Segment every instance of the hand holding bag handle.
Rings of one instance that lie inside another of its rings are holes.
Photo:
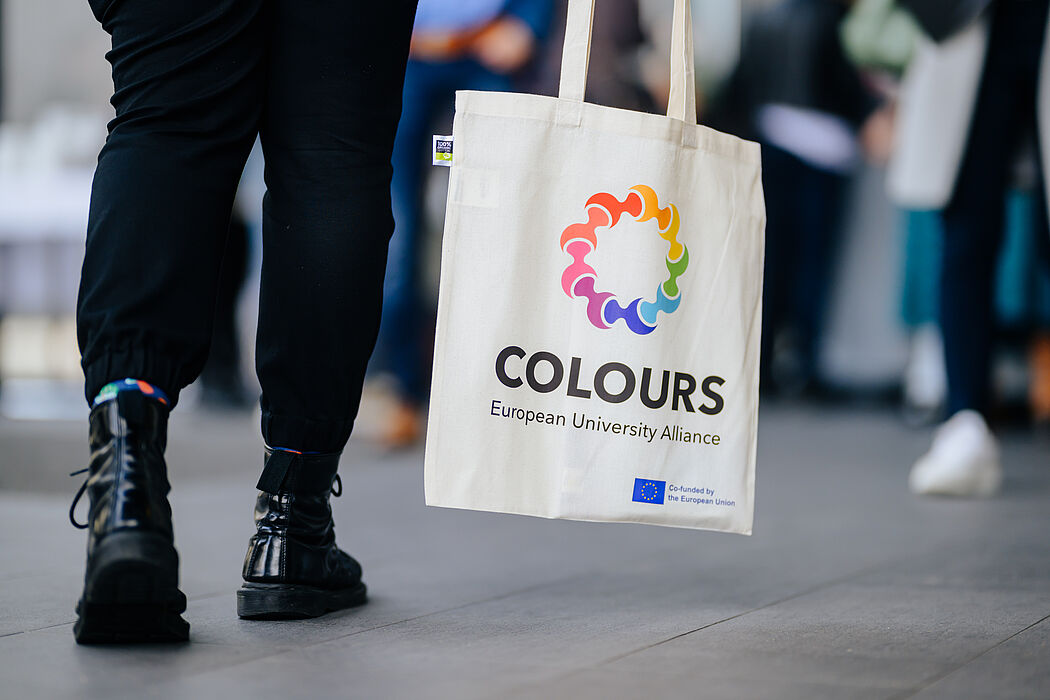
[[[693,36],[690,0],[674,0],[670,62],[671,77],[667,116],[681,121],[690,126],[697,125]],[[569,0],[558,99],[580,103],[584,100],[589,60],[595,0]]]

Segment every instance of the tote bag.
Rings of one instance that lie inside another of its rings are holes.
[[[670,98],[667,117],[583,103],[594,0],[569,2],[559,97],[466,91],[457,92],[452,159],[443,244],[433,380],[425,458],[425,495],[429,505],[591,521],[619,521],[751,533],[753,516],[764,217],[758,145],[696,125],[691,21],[688,2],[676,0],[673,25]]]

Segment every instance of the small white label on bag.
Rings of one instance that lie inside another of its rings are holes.
[[[452,166],[453,148],[453,136],[433,135],[433,165],[448,167]]]

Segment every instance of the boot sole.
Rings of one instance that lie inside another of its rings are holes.
[[[98,544],[90,559],[83,595],[76,607],[79,618],[74,626],[75,640],[81,644],[137,643],[144,642],[183,642],[188,640],[190,626],[180,615],[186,608],[186,597],[178,588],[178,556],[170,542],[155,533],[128,531],[109,534]]]
[[[295,584],[272,584],[247,582],[237,592],[237,610],[239,618],[255,620],[281,620],[315,618],[327,613],[364,604],[367,599],[367,588],[363,582],[348,588],[333,590]]]

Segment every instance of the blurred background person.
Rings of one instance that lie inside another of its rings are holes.
[[[849,4],[832,0],[784,0],[754,14],[745,32],[739,62],[706,123],[762,143],[763,177],[767,216],[761,371],[763,390],[793,395],[820,393],[821,387],[818,352],[848,185],[859,158],[858,136],[872,141],[885,132],[884,117],[876,112],[881,102],[845,55],[838,33]]]
[[[922,40],[902,86],[898,140],[891,169],[890,190],[899,203],[914,209],[940,209],[944,229],[939,288],[939,323],[943,335],[947,386],[946,412],[949,418],[936,432],[931,449],[915,463],[908,482],[915,493],[989,497],[998,490],[1002,477],[997,441],[989,430],[990,372],[993,345],[995,273],[1004,232],[1004,208],[1014,160],[1026,133],[1036,133],[1034,239],[1043,251],[1048,237],[1044,171],[1050,114],[1046,113],[1050,73],[1043,74],[1043,51],[1048,19],[1048,0],[994,0],[929,3],[923,0],[901,2],[915,12],[925,30],[940,43]],[[1046,380],[1036,373],[1032,378],[1036,387]],[[1033,391],[1033,403],[1042,397]]]
[[[1047,420],[1046,382],[1042,359],[1050,317],[1050,274],[1045,266],[1046,240],[1037,230],[1035,213],[1035,140],[1027,137],[1022,157],[1014,169],[1003,222],[1005,237],[997,264],[994,311],[995,332],[1005,351],[996,356],[994,382],[999,417],[1029,416],[1038,424]],[[942,421],[947,391],[943,347],[938,319],[940,271],[943,228],[939,210],[903,208],[899,218],[902,243],[900,311],[902,323],[909,334],[909,353],[902,379],[902,400],[906,422],[922,425]],[[869,74],[891,99],[895,99],[901,77],[913,57],[924,32],[910,11],[894,0],[856,0],[842,25],[842,38],[848,56]],[[1030,359],[1025,367],[1023,347],[1031,341]]]
[[[906,422],[923,425],[939,419],[946,391],[941,337],[937,320],[937,288],[940,259],[940,228],[938,212],[906,209],[901,211],[899,219],[902,232],[900,310],[900,318],[908,334],[908,356],[901,380],[904,414]],[[879,78],[879,83],[889,98],[892,109],[901,76],[914,56],[922,31],[912,14],[893,0],[856,0],[842,25],[841,32],[844,47],[848,56],[855,64]],[[889,157],[888,151],[880,161],[884,164]]]
[[[420,0],[417,11],[404,90],[403,107],[393,154],[394,173],[392,187],[395,227],[389,250],[379,341],[372,362],[372,370],[393,377],[393,407],[381,424],[379,438],[384,445],[395,448],[415,444],[424,430],[422,408],[428,395],[434,312],[423,299],[421,261],[423,250],[425,173],[430,165],[431,135],[451,133],[454,94],[456,90],[511,91],[536,55],[551,20],[552,0]]]

